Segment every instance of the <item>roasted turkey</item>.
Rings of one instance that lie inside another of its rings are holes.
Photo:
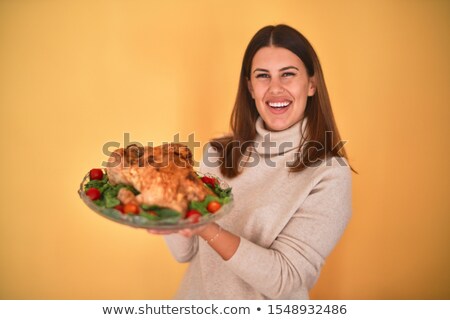
[[[110,183],[114,185],[121,183],[131,185],[141,193],[135,197],[133,193],[124,188],[119,191],[118,198],[123,204],[134,203],[152,205],[169,208],[180,212],[184,218],[190,201],[202,201],[209,194],[214,194],[197,176],[193,168],[192,154],[187,146],[176,143],[170,143],[155,147],[140,147],[136,145],[131,145],[125,148],[120,148],[114,151],[109,158],[106,170]]]

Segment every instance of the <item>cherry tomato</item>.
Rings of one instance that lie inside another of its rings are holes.
[[[85,192],[88,197],[92,200],[98,200],[101,196],[101,195],[100,191],[96,188],[90,188]]]
[[[124,213],[140,214],[139,213],[139,207],[137,205],[130,203],[126,204],[125,203],[124,209]]]
[[[215,186],[216,180],[215,178],[207,177],[208,176],[204,176],[200,179],[206,184],[208,184],[212,186],[213,187]]]
[[[102,180],[103,178],[103,171],[101,169],[97,169],[97,168],[95,169],[91,169],[90,172],[90,180]]]
[[[121,204],[117,205],[113,208],[121,212],[122,213],[124,213],[124,206]]]
[[[221,204],[217,201],[213,201],[209,202],[207,206],[207,210],[212,213],[214,213],[218,211],[221,207]]]
[[[192,223],[196,223],[200,220],[201,216],[201,213],[196,210],[189,210],[186,215],[186,218],[190,220]]]

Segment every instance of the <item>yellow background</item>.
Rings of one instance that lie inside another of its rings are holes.
[[[173,260],[160,237],[108,221],[92,212],[82,203],[76,192],[81,178],[90,168],[100,166],[105,159],[101,148],[108,140],[123,143],[125,131],[130,134],[131,140],[144,143],[170,141],[177,132],[184,140],[191,132],[202,143],[227,131],[230,112],[235,96],[241,60],[245,48],[252,35],[265,24],[286,23],[300,30],[311,40],[322,62],[336,117],[353,165],[360,173],[354,176],[353,218],[342,240],[328,260],[311,297],[317,299],[450,299],[449,158],[450,2],[443,1],[287,1],[172,1],[25,1],[1,0],[0,5],[0,176],[0,299],[169,299],[174,293],[186,267]],[[196,149],[196,159],[202,154]]]

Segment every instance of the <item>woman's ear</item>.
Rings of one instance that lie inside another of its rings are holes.
[[[316,80],[315,76],[313,76],[309,78],[308,97],[309,96],[314,96],[314,95],[316,91]]]
[[[255,99],[254,97],[254,93],[253,88],[251,82],[251,80],[247,78],[247,86],[250,93],[253,99]]]

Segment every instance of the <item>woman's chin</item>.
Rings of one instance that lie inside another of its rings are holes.
[[[270,119],[269,117],[268,121],[264,121],[264,125],[267,130],[272,131],[282,131],[288,129],[298,123],[301,119],[297,120],[289,119]]]
[[[282,121],[268,121],[270,122],[265,122],[265,126],[267,130],[272,131],[282,131],[288,128],[289,128],[289,126],[286,122]]]

